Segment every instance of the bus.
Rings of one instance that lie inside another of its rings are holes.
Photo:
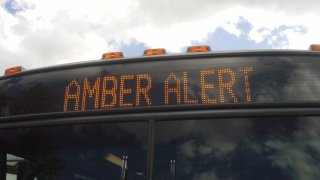
[[[9,68],[5,75],[0,77],[0,180],[112,180],[187,180],[224,179],[228,180],[257,179],[320,179],[320,47],[315,45],[309,50],[271,50],[220,52],[211,51],[208,46],[193,46],[188,48],[186,53],[175,54],[166,53],[165,49],[150,49],[145,51],[143,56],[127,58],[121,52],[105,53],[101,60],[21,71],[21,67]]]

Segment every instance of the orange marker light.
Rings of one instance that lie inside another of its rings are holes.
[[[155,49],[148,49],[144,51],[144,56],[160,55],[166,54],[166,50],[163,48],[159,48]]]
[[[15,67],[9,68],[5,70],[5,75],[14,74],[22,71],[23,68],[21,66],[17,66]]]
[[[210,47],[208,46],[190,46],[192,47],[188,47],[187,50],[188,53],[203,52],[207,52],[211,51]]]
[[[122,52],[111,52],[109,53],[105,53],[103,54],[101,59],[103,60],[104,59],[112,59],[119,58],[123,58],[124,56]]]
[[[311,46],[310,44],[309,50],[314,51],[320,51],[320,44],[312,44]]]

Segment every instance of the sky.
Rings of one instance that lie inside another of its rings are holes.
[[[180,53],[185,52],[187,47],[193,45],[210,45],[212,51],[270,49],[298,49],[307,50],[310,44],[320,44],[320,23],[316,17],[320,17],[320,0],[267,0],[175,0],[93,0],[89,1],[69,0],[57,0],[53,1],[37,0],[0,0],[0,73],[3,74],[5,69],[15,66],[22,66],[27,69],[32,69],[61,64],[100,59],[102,54],[106,52],[121,51],[128,57],[141,56],[144,50],[148,48],[165,48],[170,53]]]

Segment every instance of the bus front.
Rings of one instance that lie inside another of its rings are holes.
[[[320,53],[316,49],[307,51],[282,50],[224,52],[213,52],[206,46],[188,47],[188,52],[181,54],[166,54],[165,49],[154,49],[145,51],[145,56],[130,58],[125,58],[121,52],[104,54],[102,60],[44,68],[20,72],[19,68],[8,69],[8,74],[0,78],[0,179],[17,180],[85,179],[90,180],[115,179],[126,180],[145,179],[149,180],[222,179],[320,179]]]

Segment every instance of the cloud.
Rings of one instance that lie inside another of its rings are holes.
[[[82,60],[99,59],[104,52],[125,49],[134,43],[153,48],[158,47],[164,47],[172,52],[180,52],[183,47],[188,46],[195,42],[205,42],[220,28],[236,38],[246,39],[251,45],[262,43],[274,48],[299,48],[306,49],[309,44],[319,42],[320,38],[318,31],[320,25],[315,20],[320,14],[316,7],[320,7],[320,2],[316,0],[304,1],[262,1],[246,0],[238,1],[234,0],[218,1],[207,0],[195,1],[191,0],[183,1],[171,1],[167,0],[159,1],[140,0],[100,1],[93,0],[89,3],[75,0],[65,1],[60,0],[54,1],[28,0],[10,0],[9,6],[2,5],[0,9],[0,47],[1,71],[7,67],[21,64],[27,68],[33,68],[67,62],[77,62]],[[305,31],[297,31],[295,27],[303,27]],[[246,21],[249,28],[241,26]],[[280,27],[288,27],[277,33]],[[10,11],[10,8],[18,11]],[[223,44],[221,46],[229,47]]]
[[[120,51],[125,52],[125,56],[141,56],[143,51],[149,48],[148,47],[146,44],[137,42],[136,40],[131,40],[131,41],[123,43],[124,44],[120,45]]]

